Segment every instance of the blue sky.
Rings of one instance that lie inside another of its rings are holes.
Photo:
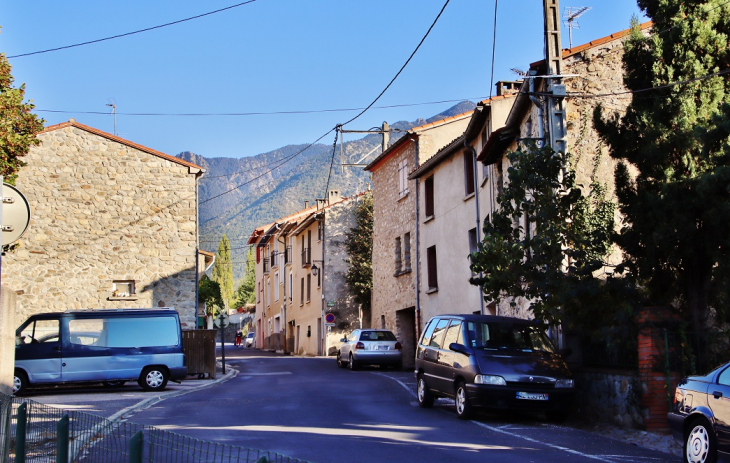
[[[285,145],[310,143],[336,125],[352,118],[359,111],[245,116],[131,116],[123,113],[223,113],[301,111],[365,107],[378,95],[408,58],[442,7],[445,0],[257,0],[252,3],[198,19],[126,37],[60,51],[10,59],[16,84],[26,83],[26,97],[33,100],[37,110],[67,111],[63,113],[38,112],[50,125],[72,119],[113,134],[115,124],[110,114],[95,115],[82,112],[110,112],[112,100],[117,105],[117,135],[171,155],[188,150],[207,157],[243,157],[269,151]],[[456,103],[420,104],[440,101],[484,98],[489,95],[494,14],[494,0],[452,0],[413,60],[376,106],[416,105],[384,109],[372,109],[346,128],[367,129],[382,123],[433,116]],[[97,39],[167,23],[237,4],[243,0],[173,1],[127,0],[123,2],[77,0],[70,2],[4,2],[0,10],[0,51],[10,56]],[[542,5],[541,0],[503,0],[498,7],[494,81],[516,79],[510,68],[525,69],[543,56]],[[628,28],[632,14],[645,21],[633,0],[563,0],[560,8],[586,6],[593,8],[578,20],[580,28],[572,30],[574,46]],[[568,47],[568,30],[563,28],[563,47]]]

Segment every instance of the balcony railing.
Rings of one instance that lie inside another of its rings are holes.
[[[276,267],[279,265],[278,260],[278,254],[276,251],[272,251],[270,255],[271,268]]]
[[[287,264],[291,264],[292,262],[292,248],[293,247],[289,246],[285,248],[284,257],[284,263]]]
[[[311,265],[311,249],[309,248],[304,248],[301,254],[302,258],[302,266],[306,266]]]
[[[263,261],[263,273],[268,273],[270,270],[270,263],[268,258],[264,258]]]

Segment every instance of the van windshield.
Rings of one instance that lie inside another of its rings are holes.
[[[509,324],[493,322],[467,322],[467,341],[470,347],[491,350],[498,350],[502,349],[513,350],[555,352],[554,346],[541,328],[533,325],[517,324]]]

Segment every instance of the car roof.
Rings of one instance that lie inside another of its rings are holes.
[[[445,319],[457,319],[470,322],[487,322],[511,324],[540,325],[543,324],[536,320],[530,320],[511,317],[487,315],[473,314],[444,314],[436,316],[432,318]]]

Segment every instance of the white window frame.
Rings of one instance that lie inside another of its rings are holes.
[[[409,192],[408,185],[408,178],[407,180],[408,172],[408,163],[406,158],[398,163],[398,171],[399,193],[399,198],[407,196]]]

